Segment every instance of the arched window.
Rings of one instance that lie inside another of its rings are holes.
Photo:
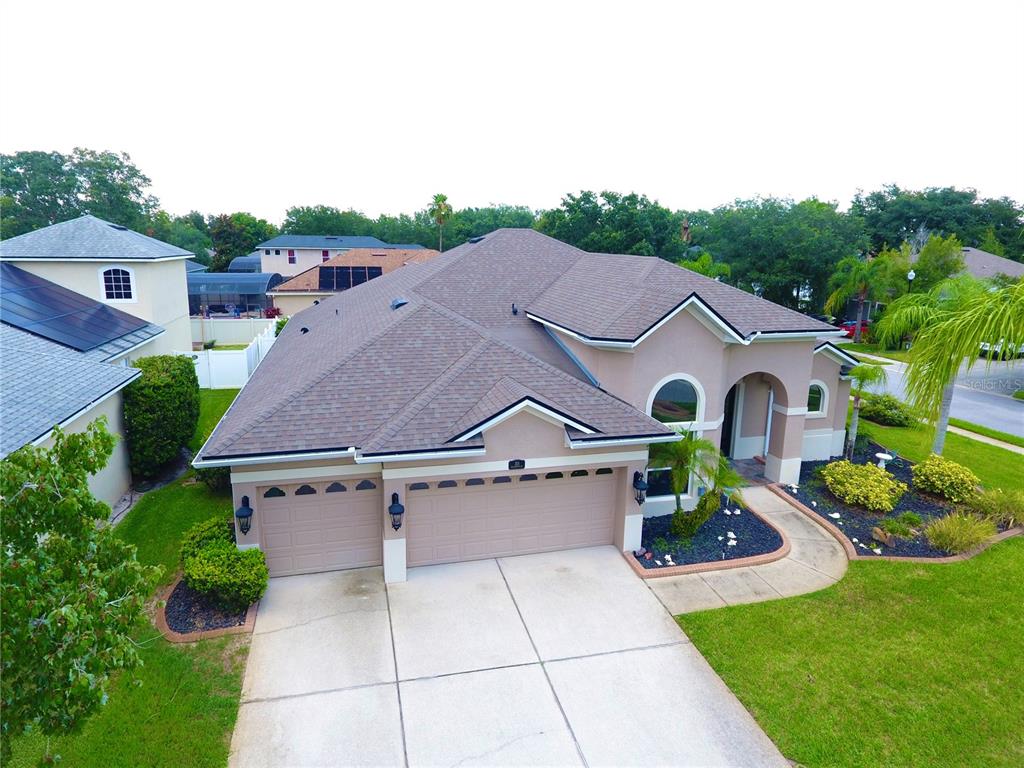
[[[307,484],[303,484],[295,491],[295,495],[315,495],[317,492],[315,488]]]
[[[129,269],[120,267],[109,267],[101,271],[101,279],[104,298],[109,301],[117,301],[130,302],[135,300],[133,286],[133,275]]]
[[[272,487],[263,493],[264,498],[278,498],[286,496],[285,492],[281,489],[277,487]]]
[[[338,482],[332,482],[326,489],[326,493],[346,492],[346,487],[342,484]]]
[[[457,486],[457,482],[453,480],[443,480],[438,483],[438,488],[451,488]]]
[[[562,479],[564,476],[562,472],[556,472],[549,472],[545,474],[545,479]]]
[[[511,483],[511,477],[507,476],[498,476],[492,479],[492,484],[496,484]]]
[[[807,417],[820,417],[826,415],[826,411],[828,406],[828,390],[824,383],[816,380],[811,382],[808,393],[807,406]]]
[[[484,485],[485,481],[481,478],[470,478],[465,483],[466,486],[475,486]]]
[[[585,477],[589,475],[588,471],[583,469],[573,470],[570,476],[573,477]]]
[[[538,479],[537,474],[526,474],[519,476],[520,482],[530,481],[534,481]]]
[[[424,490],[429,489],[429,484],[425,482],[416,482],[409,485],[409,489],[412,491],[419,490]]]
[[[612,468],[599,468],[596,472],[597,475],[605,475],[614,473]]]
[[[365,479],[359,482],[356,486],[356,490],[363,490],[374,489],[377,487],[371,480]]]
[[[699,400],[697,391],[691,382],[683,379],[675,379],[663,385],[655,395],[651,409],[651,415],[660,422],[667,423],[690,422],[697,420]]]

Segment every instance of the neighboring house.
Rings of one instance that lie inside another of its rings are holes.
[[[188,259],[186,262],[186,274],[199,273],[208,271],[208,266],[197,262],[192,259]]]
[[[333,296],[293,318],[203,447],[195,466],[230,466],[235,508],[247,504],[253,511],[249,533],[239,536],[239,546],[263,548],[273,576],[383,564],[386,582],[404,580],[406,567],[612,543],[624,551],[639,547],[643,516],[669,513],[675,504],[665,490],[666,470],[648,466],[648,444],[679,439],[676,428],[696,431],[736,458],[764,455],[766,475],[774,481],[797,482],[802,460],[827,458],[842,451],[849,387],[844,371],[857,361],[825,341],[839,334],[836,328],[656,258],[588,253],[531,230],[503,229]],[[634,477],[646,472],[653,491],[641,507],[634,498]],[[691,508],[702,491],[691,482],[683,501]]]
[[[163,354],[192,349],[185,264],[193,256],[191,252],[89,215],[84,216],[0,241],[0,262],[13,263],[25,270],[85,296],[161,327],[165,332],[147,347],[144,355]]]
[[[324,298],[385,274],[408,264],[426,261],[438,255],[438,251],[423,248],[409,249],[355,248],[331,258],[272,288],[267,295],[272,297],[274,306],[280,309],[283,315],[289,316],[317,303]]]
[[[88,480],[95,497],[113,506],[129,487],[131,481],[127,448],[123,438],[122,389],[142,373],[128,365],[128,358],[148,353],[166,335],[163,329],[113,307],[60,286],[7,262],[0,264],[0,455],[5,456],[26,444],[50,446],[55,425],[69,432],[79,432],[99,416],[106,416],[110,432],[119,438],[107,466]]]
[[[236,257],[230,261],[226,271],[230,272],[250,272],[259,273],[261,270],[262,257],[258,251],[247,255]]]
[[[257,250],[261,257],[261,266],[259,271],[270,273],[278,273],[286,277],[294,276],[345,252],[355,248],[416,250],[423,247],[419,245],[392,245],[370,236],[343,236],[287,235],[278,236],[258,245]]]
[[[979,279],[991,279],[1001,274],[1011,278],[1019,278],[1024,277],[1024,263],[1015,261],[972,247],[964,247],[963,252],[966,272]]]
[[[216,273],[212,272],[191,272],[187,275],[189,310],[192,315],[223,315],[234,316],[244,314],[260,317],[273,304],[267,291],[273,291],[284,279],[278,274],[235,272]]]

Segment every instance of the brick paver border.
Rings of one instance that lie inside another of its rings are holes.
[[[165,611],[167,600],[182,578],[183,574],[179,573],[170,585],[160,592],[157,598],[158,603],[154,620],[157,628],[168,641],[176,643],[188,643],[211,638],[234,634],[251,634],[254,628],[259,602],[254,603],[248,608],[244,624],[236,626],[210,630],[181,633],[172,630],[168,625],[166,620]]]

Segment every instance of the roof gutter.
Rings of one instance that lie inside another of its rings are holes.
[[[304,461],[356,457],[356,448],[346,448],[333,450],[296,453],[267,454],[245,457],[202,459],[196,458],[190,463],[196,469],[220,467],[241,466],[274,463],[283,463]],[[198,454],[202,455],[202,448]]]
[[[383,463],[432,459],[440,459],[461,458],[467,456],[482,456],[486,454],[486,450],[483,446],[470,448],[441,451],[429,451],[382,454],[356,455],[355,460],[357,464]]]
[[[627,445],[641,445],[676,442],[684,438],[682,433],[673,433],[671,434],[655,435],[589,440],[569,440],[569,447],[575,450],[588,448]]]

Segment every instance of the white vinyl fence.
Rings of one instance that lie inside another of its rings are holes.
[[[275,329],[272,320],[270,325],[254,338],[244,350],[207,350],[191,352],[179,352],[193,359],[201,388],[217,389],[222,388],[240,388],[244,385],[275,342]]]
[[[204,318],[192,317],[191,322],[192,341],[195,343],[215,341],[219,344],[224,345],[247,344],[252,341],[269,327],[274,327],[276,319],[244,318]]]

